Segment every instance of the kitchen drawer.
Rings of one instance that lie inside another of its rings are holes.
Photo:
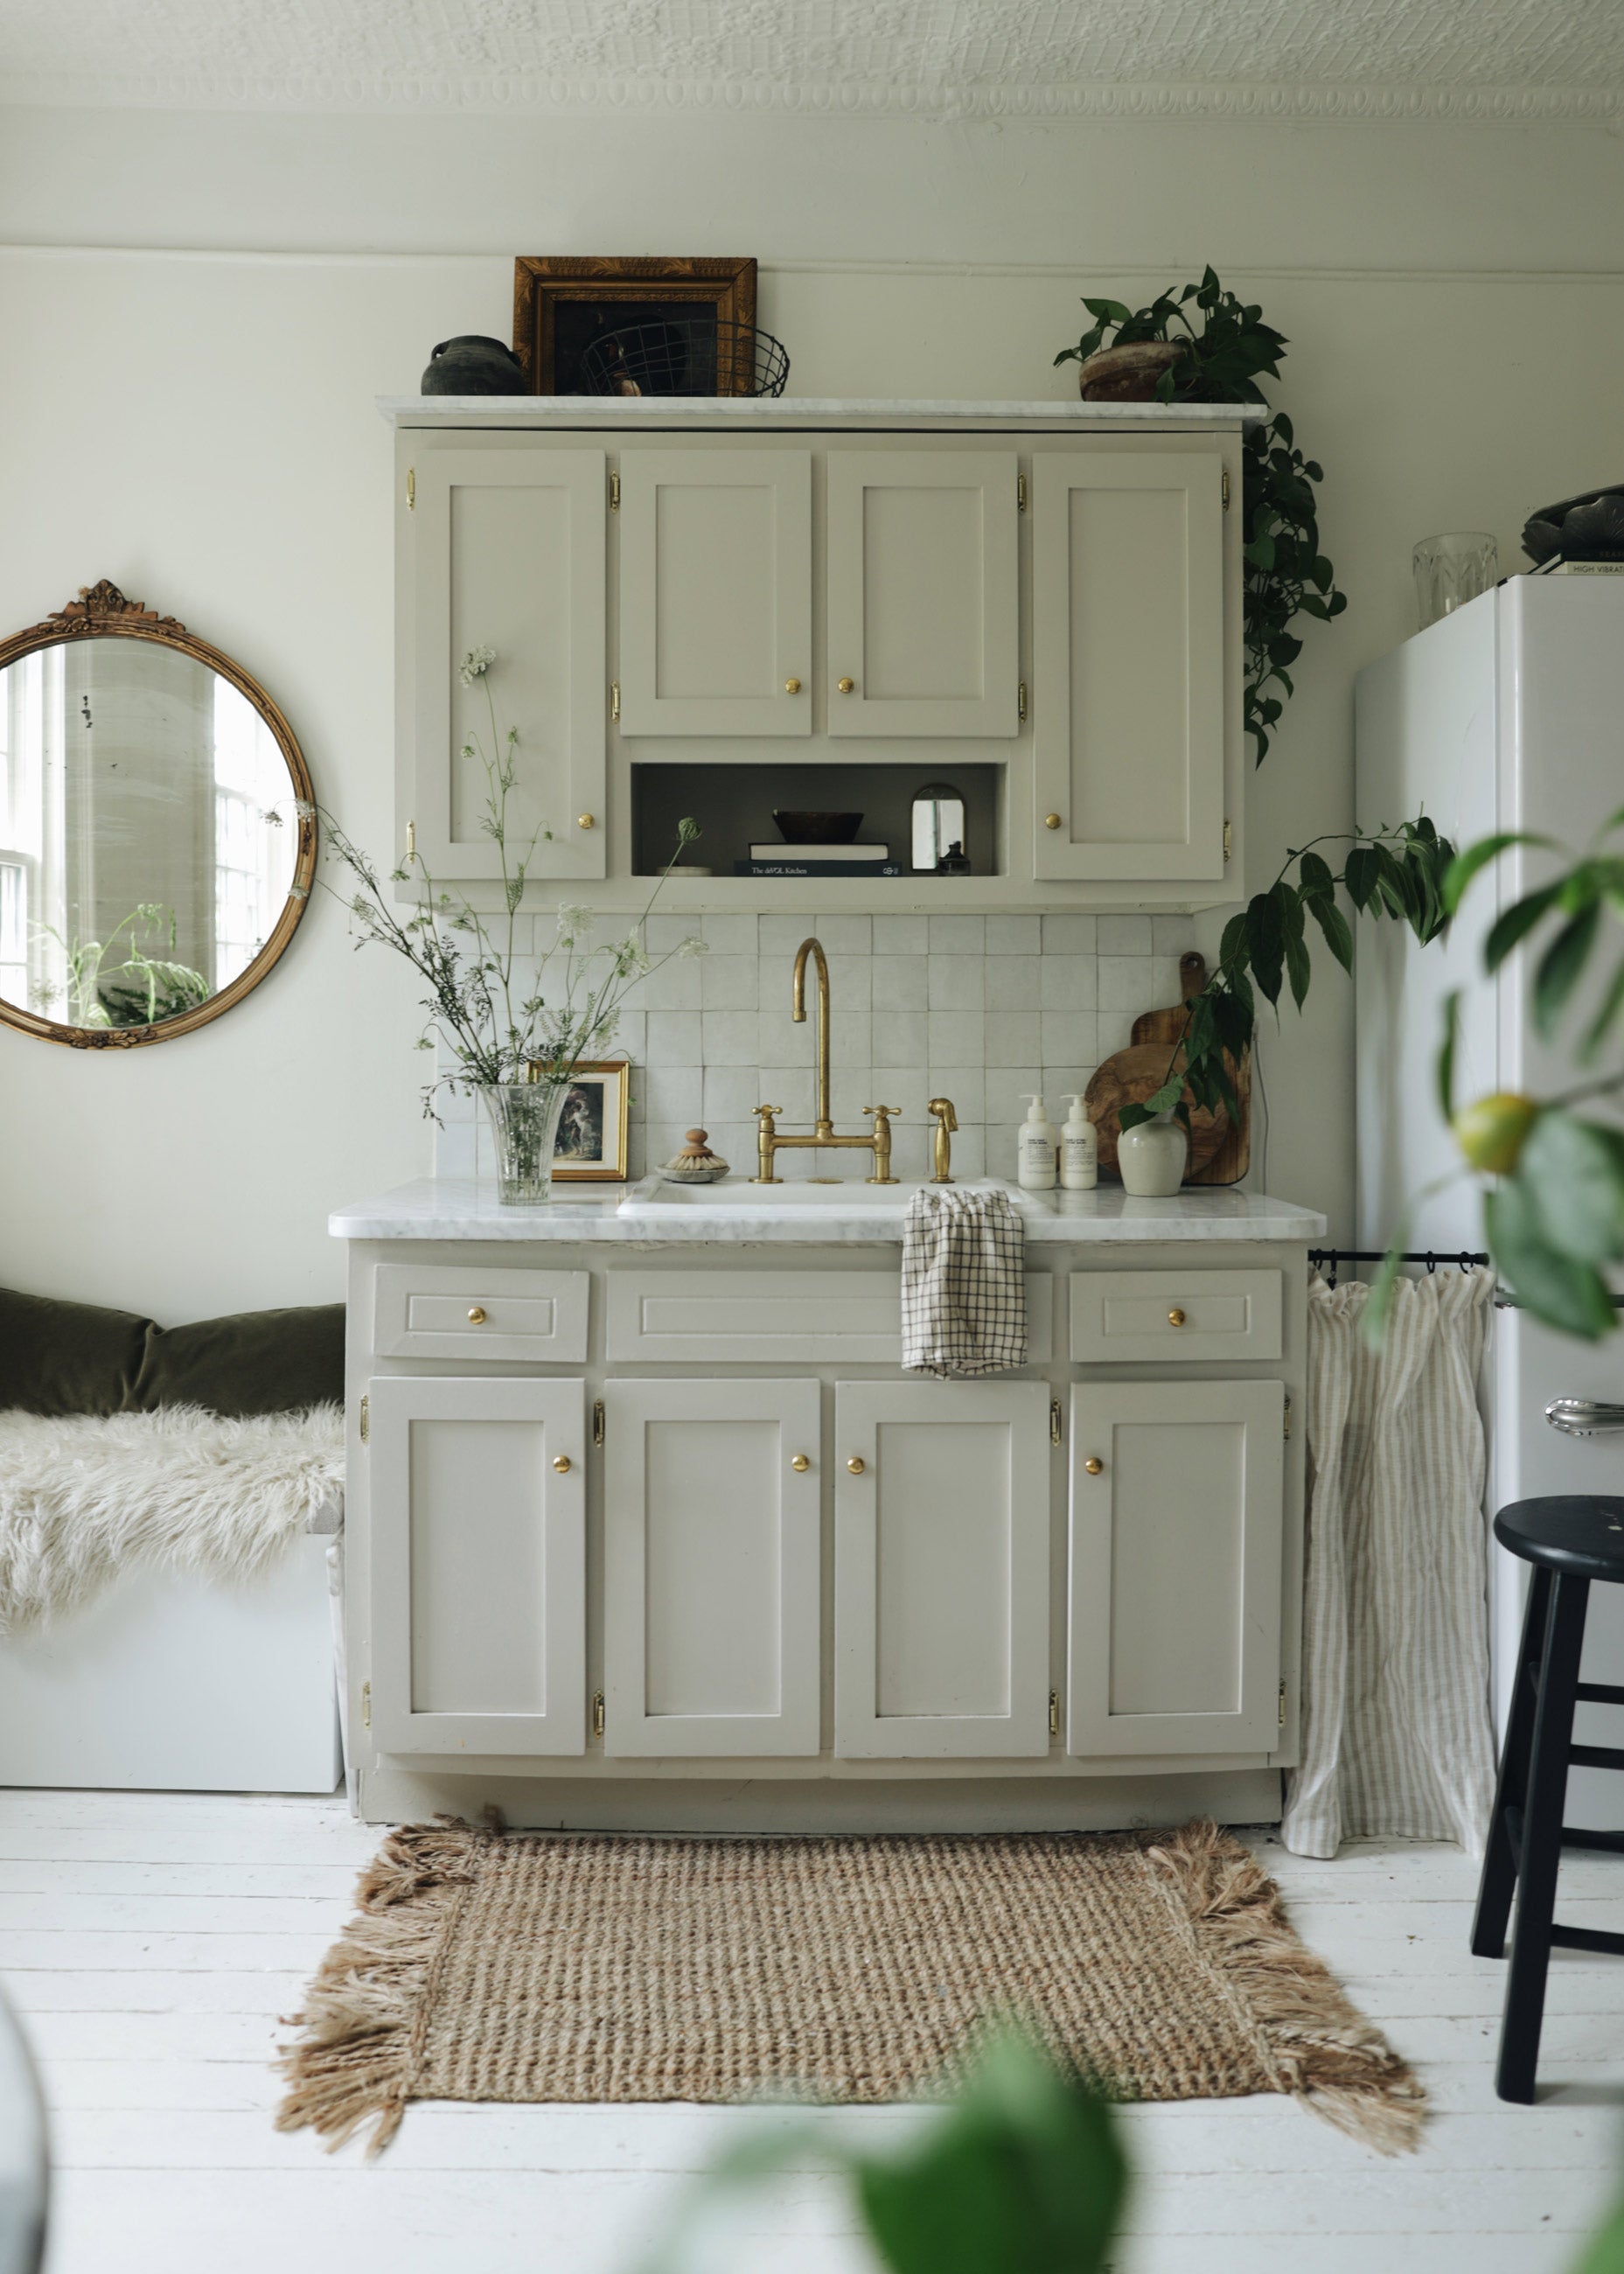
[[[612,1361],[732,1361],[901,1364],[900,1267],[880,1270],[707,1270],[612,1273],[607,1282],[607,1358]],[[1049,1274],[1027,1275],[1029,1355],[1032,1363],[1047,1362],[1052,1349],[1053,1281]]]
[[[1282,1348],[1282,1276],[1277,1270],[1184,1270],[1175,1271],[1078,1272],[1070,1278],[1070,1354],[1073,1362],[1093,1364],[1120,1361],[1278,1359]]]
[[[582,1363],[586,1359],[589,1277],[585,1272],[382,1264],[376,1270],[372,1347],[379,1357],[538,1361],[561,1364]]]

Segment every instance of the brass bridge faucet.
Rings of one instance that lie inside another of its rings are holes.
[[[819,989],[816,1044],[816,1118],[811,1134],[786,1135],[777,1133],[775,1117],[784,1109],[763,1103],[755,1110],[758,1121],[758,1173],[755,1184],[780,1183],[774,1171],[774,1156],[781,1148],[861,1148],[873,1152],[874,1173],[866,1180],[872,1184],[891,1184],[898,1181],[891,1173],[891,1134],[890,1118],[902,1109],[881,1104],[863,1109],[874,1118],[874,1128],[867,1134],[837,1135],[830,1114],[830,992],[827,964],[820,942],[810,937],[798,949],[793,968],[792,1015],[795,1022],[805,1022],[805,975],[808,954],[815,962]]]

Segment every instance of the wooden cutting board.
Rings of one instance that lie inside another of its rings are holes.
[[[1207,984],[1205,958],[1192,951],[1180,959],[1181,1002],[1141,1014],[1134,1022],[1130,1046],[1102,1062],[1084,1093],[1086,1108],[1098,1132],[1100,1171],[1119,1176],[1117,1155],[1121,1107],[1130,1103],[1144,1103],[1161,1087],[1169,1069],[1169,1057],[1185,1022],[1184,1003]],[[1214,1114],[1203,1108],[1192,1109],[1190,1163],[1185,1183],[1214,1186],[1233,1184],[1246,1174],[1250,1161],[1251,1052],[1246,1051],[1238,1065],[1226,1058],[1239,1111],[1235,1122],[1222,1107]]]

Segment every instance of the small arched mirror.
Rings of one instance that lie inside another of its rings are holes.
[[[45,621],[0,643],[0,1022],[79,1048],[122,1047],[170,1038],[214,1018],[259,983],[285,947],[309,898],[317,840],[309,773],[285,718],[256,681],[228,657],[103,581]]]

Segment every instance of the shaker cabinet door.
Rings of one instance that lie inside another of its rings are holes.
[[[584,1577],[585,1396],[581,1380],[388,1377],[368,1383],[372,1739],[382,1751],[500,1755],[580,1754],[585,1751]]]
[[[708,1380],[612,1381],[605,1385],[605,1752],[620,1756],[816,1755],[820,1744],[820,1386],[815,1380]]]
[[[1068,1752],[1077,1756],[1270,1752],[1279,1741],[1284,1388],[1279,1381],[1181,1381],[1077,1385],[1072,1390]]]
[[[416,849],[429,874],[449,881],[500,877],[501,852],[485,829],[486,762],[501,763],[509,728],[517,732],[506,825],[509,870],[537,839],[528,863],[535,877],[589,880],[605,876],[605,760],[607,704],[605,540],[606,468],[603,451],[499,448],[423,452],[415,471],[415,506],[405,520],[410,596],[402,713],[412,742],[407,754],[408,817],[416,823]],[[480,647],[496,651],[490,675],[463,682],[462,659]]]
[[[1014,737],[1019,732],[1018,458],[1013,452],[915,451],[831,452],[828,456],[826,659],[828,733],[832,736]]]
[[[836,1517],[835,1750],[839,1756],[928,1758],[1047,1755],[1049,1615],[1049,1389],[1042,1382],[874,1382],[838,1384],[834,1443]]]
[[[622,735],[809,735],[812,718],[810,456],[804,450],[625,451],[620,460],[619,676]]]
[[[1033,457],[1034,871],[1040,880],[1216,880],[1223,876],[1224,674],[1222,464],[1219,455],[1038,453]]]

